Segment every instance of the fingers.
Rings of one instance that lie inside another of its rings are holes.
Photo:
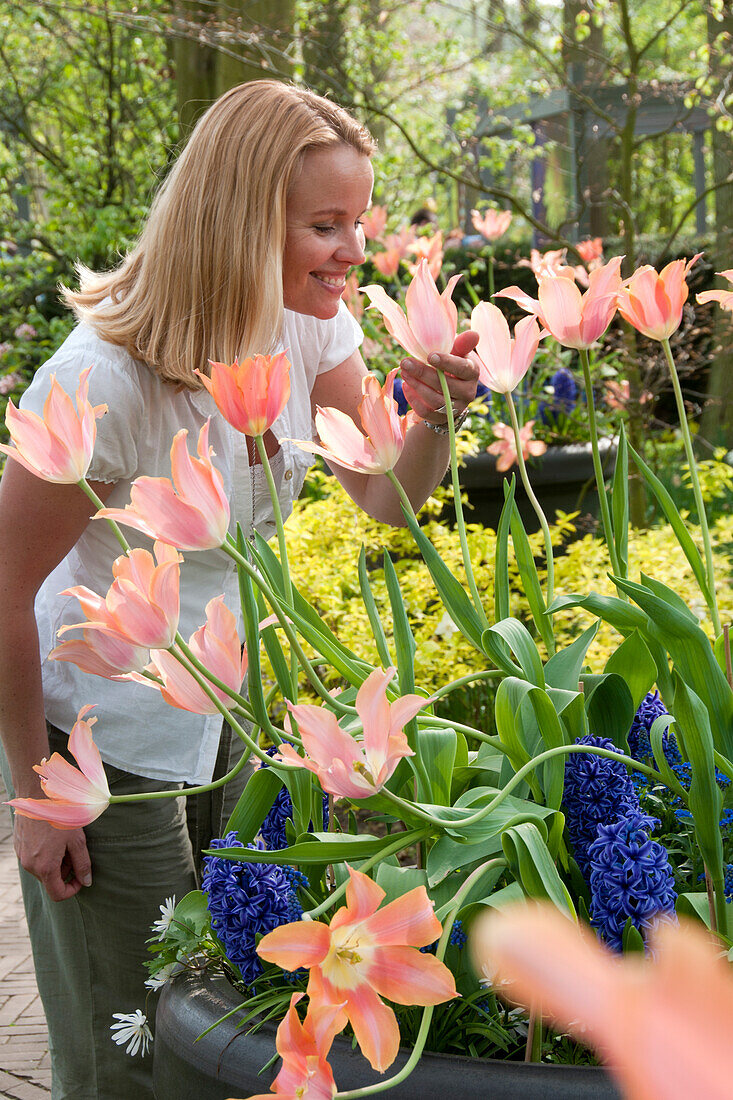
[[[416,413],[425,419],[442,424],[446,423],[445,402],[437,370],[444,372],[455,414],[459,414],[474,400],[479,376],[478,363],[467,357],[478,341],[478,335],[470,331],[458,335],[452,354],[430,355],[430,365],[413,358],[406,358],[400,363],[404,395]]]
[[[468,330],[457,335],[452,350],[452,355],[464,358],[468,356],[470,352],[474,351],[479,341],[479,334],[472,330]]]
[[[62,901],[72,897],[80,891],[83,885],[91,884],[91,866],[83,830],[56,830],[46,823],[17,816],[15,820],[15,848],[21,866],[42,883],[51,900]]]
[[[91,862],[83,830],[75,830],[73,838],[67,842],[67,852],[71,865],[71,869],[76,880],[81,886],[87,887],[92,885],[92,873]]]

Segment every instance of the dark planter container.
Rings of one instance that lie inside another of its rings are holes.
[[[584,515],[598,516],[599,508],[594,476],[591,445],[587,443],[550,447],[544,455],[529,460],[527,464],[531,484],[550,524],[554,519],[556,510],[571,512],[578,510]],[[504,473],[496,471],[496,456],[483,452],[465,459],[465,465],[460,471],[461,484],[467,494],[471,508],[465,510],[466,521],[482,524],[496,530],[504,502],[504,481],[516,475],[515,498],[526,529],[531,532],[539,529],[539,522],[524,489],[517,466]],[[600,453],[607,478],[612,473],[616,450],[615,441],[607,438],[600,441]]]
[[[252,1035],[236,1027],[236,1017],[228,1019],[203,1038],[198,1038],[208,1027],[241,1004],[241,998],[224,979],[186,972],[178,976],[163,990],[157,1010],[154,1052],[154,1088],[156,1100],[225,1100],[266,1092],[279,1069],[279,1060],[259,1077],[258,1072],[275,1053],[275,1027],[268,1024]],[[466,1100],[476,1098],[496,1100],[622,1100],[606,1071],[598,1067],[525,1064],[426,1053],[410,1077],[384,1095],[400,1100]],[[343,1090],[363,1087],[381,1080],[358,1051],[351,1050],[351,1042],[337,1036],[329,1056],[337,1085]],[[393,1075],[408,1059],[409,1051],[401,1051],[387,1075]]]

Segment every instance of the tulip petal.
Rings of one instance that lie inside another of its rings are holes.
[[[15,812],[32,819],[46,821],[55,828],[64,829],[82,828],[97,819],[106,808],[106,804],[97,806],[46,799],[16,798],[6,803],[12,806]]]
[[[421,360],[426,361],[428,354],[418,339],[414,334],[408,321],[398,304],[389,297],[383,287],[375,284],[359,288],[368,296],[370,306],[377,308],[381,313],[388,331],[409,355]]]
[[[339,909],[334,916],[331,922],[331,930],[347,924],[357,924],[372,916],[386,895],[384,890],[365,874],[352,868],[346,864],[349,875],[349,882],[346,887],[346,906]]]
[[[417,273],[410,283],[405,296],[405,303],[409,327],[424,351],[420,357],[424,362],[431,353],[449,353],[455,340],[456,327],[437,289],[426,260],[420,260]]]
[[[316,921],[298,921],[277,927],[262,938],[257,947],[257,954],[264,960],[275,964],[288,971],[294,971],[301,967],[314,967],[323,961],[329,950],[331,937],[328,926]]]
[[[392,1064],[398,1053],[400,1036],[398,1024],[393,1010],[383,1003],[375,991],[366,985],[361,985],[354,989],[348,991],[346,1011],[362,1053],[376,1071],[383,1072]]]
[[[374,949],[368,972],[368,980],[376,992],[383,997],[398,1004],[427,1006],[439,1004],[458,996],[454,976],[446,965],[429,953],[422,953],[414,947],[378,947]]]
[[[365,935],[371,937],[382,946],[408,946],[415,948],[426,946],[432,943],[441,935],[442,928],[434,913],[433,906],[428,897],[424,886],[420,886],[399,897],[376,911],[366,920],[363,931]]]
[[[560,343],[575,347],[582,343],[580,331],[582,304],[582,294],[573,280],[560,277],[545,277],[539,282],[539,303],[544,325]]]

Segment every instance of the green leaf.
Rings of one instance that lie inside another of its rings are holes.
[[[674,675],[675,689],[673,708],[675,720],[682,733],[684,743],[692,768],[692,777],[689,789],[688,802],[693,818],[698,846],[704,862],[714,880],[722,881],[723,875],[723,856],[721,834],[719,823],[721,812],[721,793],[715,778],[714,748],[708,713],[702,702],[675,671]]]
[[[430,781],[432,803],[447,806],[451,804],[451,786],[457,748],[457,736],[455,731],[449,728],[419,728],[417,732],[417,748]]]
[[[553,618],[545,614],[546,606],[536,566],[527,535],[515,501],[511,514],[511,531],[516,561],[531,614],[541,638],[550,652],[554,650]]]
[[[635,463],[661,507],[692,569],[706,603],[710,606],[711,596],[704,564],[701,556],[669,492],[633,447],[628,446]]]
[[[369,580],[366,561],[366,550],[362,543],[359,556],[358,565],[359,582],[362,598],[366,609],[379,658],[383,668],[387,669],[392,665],[392,661],[384,631]]]
[[[464,898],[461,907],[456,914],[456,918],[466,920],[477,908],[491,905],[495,896],[494,887],[506,868],[501,864],[490,868],[479,878]],[[444,881],[450,892],[450,897],[438,906],[436,902],[435,916],[442,923],[455,907],[455,895],[459,886],[463,884],[460,879],[465,880],[469,872],[454,875]]]
[[[426,870],[412,867],[395,866],[386,862],[381,862],[376,869],[375,881],[385,892],[384,903],[388,903],[418,887],[423,886],[427,889],[428,882]]]
[[[435,548],[414,519],[405,512],[406,521],[428,568],[436,588],[449,615],[459,630],[478,650],[482,651],[481,638],[484,621],[463,587],[444,562]]]
[[[688,805],[688,793],[682,786],[667,760],[663,750],[663,736],[674,721],[674,717],[669,714],[660,714],[653,722],[649,732],[650,743],[655,763],[666,784],[682,801],[684,805]],[[677,739],[681,742],[681,735]]]
[[[656,680],[657,666],[640,632],[636,630],[612,653],[605,666],[604,671],[609,674],[617,674],[625,681],[629,689],[635,711]]]
[[[617,453],[611,490],[611,501],[613,537],[617,555],[623,576],[628,576],[628,533],[629,519],[628,496],[628,451],[624,424],[621,422],[619,432]]]
[[[238,572],[239,591],[244,625],[247,660],[248,698],[259,726],[267,726],[268,717],[266,704],[264,696],[260,657],[259,626],[260,618],[252,581],[249,575],[243,568],[239,567]],[[239,552],[245,557],[247,551],[246,544],[239,524],[237,530],[237,544]]]
[[[688,917],[700,921],[709,928],[710,926],[710,910],[707,892],[689,892],[678,895],[676,906],[676,911],[678,915]]]
[[[576,914],[570,894],[560,877],[545,841],[545,837],[535,823],[526,822],[506,829],[502,836],[502,846],[511,870],[528,896],[551,900],[562,912],[569,912],[574,918]]]
[[[556,597],[548,609],[549,613],[555,614],[569,608],[581,607],[613,626],[621,633],[625,635],[638,628],[643,628],[647,623],[647,617],[643,612],[617,597],[607,596],[592,592],[585,595],[577,594],[560,595]]]
[[[210,916],[206,902],[206,896],[199,890],[194,890],[185,895],[175,906],[171,924],[173,926],[176,922],[185,923],[192,927],[196,935],[202,935],[210,928]]]
[[[517,619],[510,617],[499,622],[488,628],[482,637],[482,643],[485,647],[496,635],[508,644],[518,662],[518,666],[513,666],[509,674],[515,673],[539,687],[544,687],[545,683],[543,666],[535,643],[527,628]],[[494,657],[495,651],[488,654]]]
[[[385,550],[384,557],[384,573],[392,614],[397,664],[401,693],[413,693],[415,688],[414,673],[414,657],[416,645],[405,607],[397,575],[389,554]]]
[[[395,842],[395,835],[378,838],[362,834],[355,835],[339,833],[315,832],[285,849],[273,850],[244,849],[236,847],[206,851],[204,854],[241,862],[256,862],[297,865],[326,864],[347,861],[363,860],[377,855]],[[408,848],[426,837],[428,830],[424,828],[409,830],[399,835],[404,842],[404,848]]]
[[[634,926],[630,917],[629,917],[626,922],[622,936],[622,947],[625,954],[637,953],[644,954],[645,950],[644,940],[638,929]]]
[[[600,620],[588,627],[572,644],[554,654],[546,663],[544,672],[546,684],[550,687],[560,688],[577,693],[580,675],[587,650],[597,634],[600,624]]]
[[[508,540],[516,486],[516,478],[513,474],[511,480],[507,488],[507,481],[504,482],[505,499],[496,533],[495,569],[494,576],[494,620],[499,621],[510,616],[510,591],[508,567]]]
[[[278,793],[282,789],[283,781],[274,769],[267,767],[259,767],[253,773],[247,783],[226,825],[225,832],[236,831],[239,839],[245,845],[252,841],[258,832]]]
[[[586,711],[588,715],[589,730],[593,736],[609,738],[623,752],[628,754],[628,734],[636,711],[627,682],[616,674],[603,673],[599,675],[584,675],[583,679]]]

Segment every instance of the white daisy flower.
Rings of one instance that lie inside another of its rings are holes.
[[[119,1022],[111,1025],[111,1030],[117,1033],[112,1035],[113,1041],[119,1045],[128,1044],[125,1052],[133,1057],[139,1052],[144,1056],[152,1039],[152,1034],[145,1014],[138,1008],[134,1013],[114,1013],[113,1018]]]
[[[145,986],[154,991],[158,990],[168,983],[173,974],[177,964],[173,962],[164,966],[154,974],[151,975],[144,983]]]
[[[175,894],[174,896],[166,898],[165,903],[160,905],[161,917],[155,920],[152,925],[152,931],[158,934],[158,938],[162,940],[165,936],[170,926],[174,913],[176,902]]]

